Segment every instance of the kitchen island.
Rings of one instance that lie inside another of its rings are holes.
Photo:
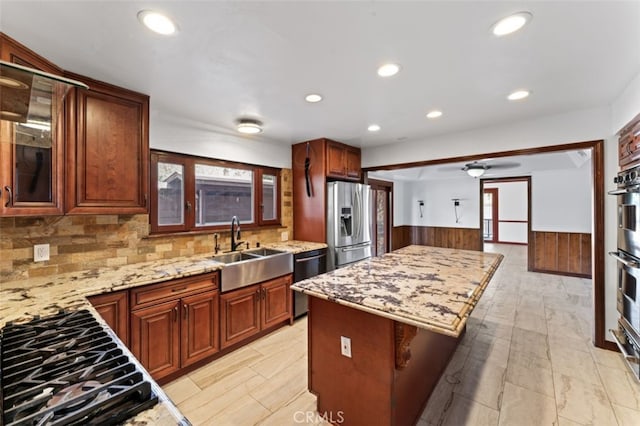
[[[292,288],[310,296],[308,329],[309,337],[309,390],[318,396],[318,413],[332,423],[348,425],[370,424],[401,425],[415,424],[464,332],[467,319],[503,258],[499,254],[421,246],[409,246],[390,253],[294,284]]]

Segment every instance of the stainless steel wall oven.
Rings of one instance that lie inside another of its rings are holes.
[[[640,381],[640,236],[640,166],[620,172],[614,180],[617,185],[617,189],[608,193],[617,196],[618,200],[617,209],[617,250],[608,254],[617,259],[617,309],[620,315],[617,330],[610,330],[611,334],[636,378]]]

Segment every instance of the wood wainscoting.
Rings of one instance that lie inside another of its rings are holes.
[[[478,228],[433,227],[429,226],[400,226],[393,228],[392,239],[392,249],[395,250],[408,245],[425,245],[437,247],[483,251],[482,230]]]
[[[591,239],[591,233],[584,233],[531,231],[529,245],[529,263],[528,267],[529,271],[550,273],[588,278],[592,278]]]

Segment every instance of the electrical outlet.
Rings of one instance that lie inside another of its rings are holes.
[[[289,236],[287,231],[283,231],[282,233],[281,231],[281,241],[288,241],[289,237]]]
[[[50,257],[50,248],[49,244],[37,244],[39,245],[34,245],[34,262],[37,262],[48,261]]]
[[[347,337],[343,336],[341,336],[341,353],[343,356],[351,358],[351,339]]]

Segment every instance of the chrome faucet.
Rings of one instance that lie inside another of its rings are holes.
[[[236,239],[240,240],[241,236],[240,229],[240,224],[239,220],[237,216],[233,216],[231,220],[231,251],[236,251],[236,249],[245,241],[236,241]],[[234,223],[235,223],[237,227],[235,229],[234,227]]]

